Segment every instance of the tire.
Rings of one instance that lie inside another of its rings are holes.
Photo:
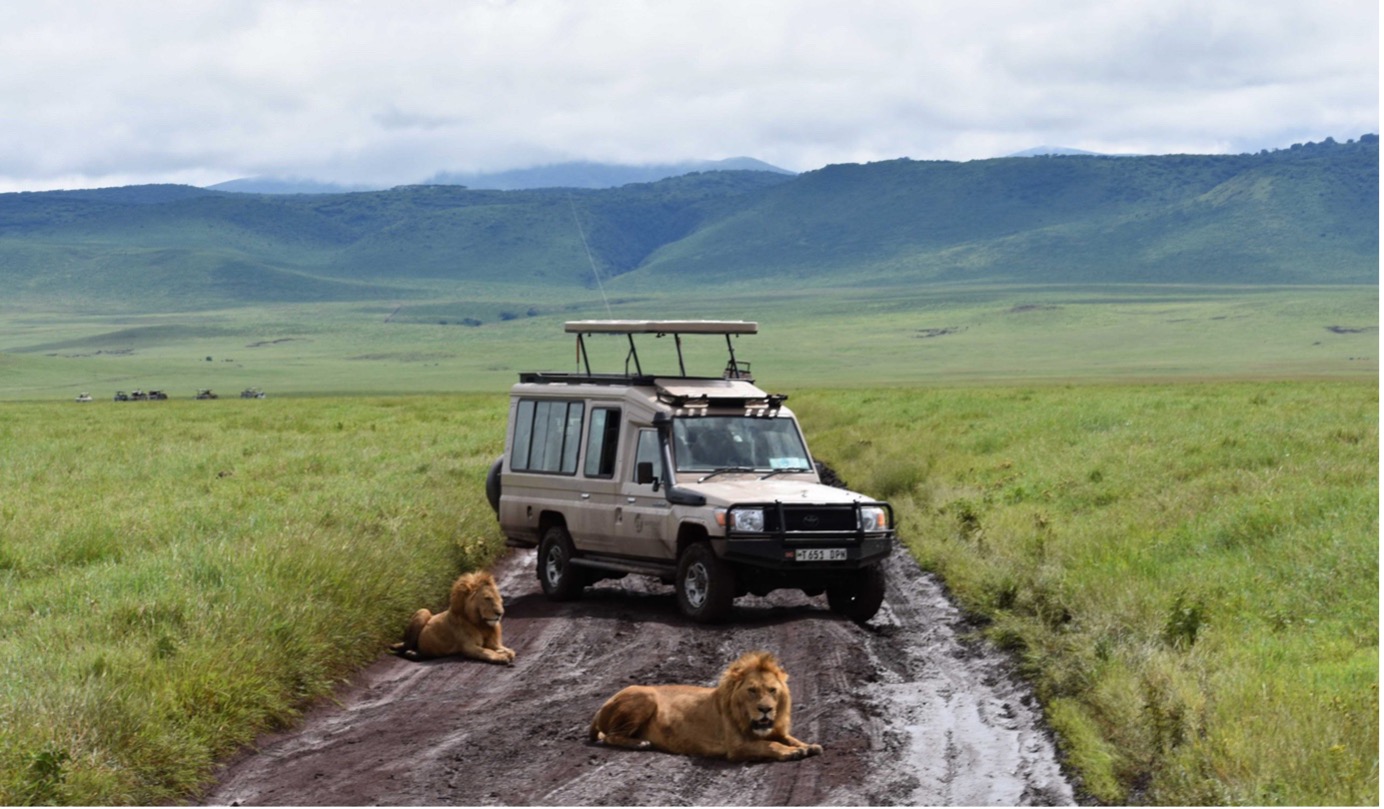
[[[485,492],[489,503],[498,518],[499,512],[501,489],[501,472],[503,461],[503,457],[496,459],[488,472],[485,483]]]
[[[858,623],[863,623],[873,618],[883,603],[886,588],[884,572],[881,565],[873,565],[827,588],[828,605],[832,611]]]
[[[679,559],[676,578],[674,582],[679,609],[685,616],[699,623],[714,623],[724,620],[731,613],[736,587],[734,571],[715,555],[708,543],[698,542],[687,547]]]
[[[574,552],[570,537],[564,526],[555,524],[545,531],[539,547],[537,561],[537,574],[544,592],[550,601],[567,601],[579,598],[586,583],[581,571],[570,564]]]

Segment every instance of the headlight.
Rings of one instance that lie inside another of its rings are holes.
[[[728,528],[735,531],[750,532],[763,532],[765,523],[764,511],[760,509],[737,509],[729,512],[728,517]]]
[[[858,511],[860,523],[860,530],[867,532],[882,531],[888,529],[886,512],[883,508],[875,506],[861,506]]]

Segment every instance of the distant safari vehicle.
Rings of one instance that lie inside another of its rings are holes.
[[[240,397],[247,399],[261,399],[266,398],[266,394],[262,391],[256,388],[247,388],[241,392]]]
[[[129,401],[131,396],[124,391],[117,391],[114,396],[113,400],[118,402]]]
[[[134,401],[147,401],[149,398],[149,394],[144,391],[139,389],[135,389],[130,394],[129,400]]]
[[[196,399],[201,400],[217,399],[219,397],[210,389],[198,389],[195,396]]]
[[[78,395],[75,400],[77,402],[89,402],[94,401],[89,393],[83,392]]]
[[[167,400],[168,396],[164,391],[158,390],[150,390],[148,393],[148,399],[152,401],[155,400]]]

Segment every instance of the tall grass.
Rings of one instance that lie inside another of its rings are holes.
[[[150,804],[186,801],[208,777],[212,763],[261,731],[283,725],[310,699],[327,694],[349,672],[375,657],[419,605],[438,606],[457,571],[487,564],[502,544],[483,492],[483,475],[500,448],[505,410],[502,397],[189,401],[4,406],[0,419],[0,664],[0,803]]]
[[[876,391],[842,396],[825,392],[795,396],[796,410],[814,434],[814,450],[860,490],[891,498],[902,519],[902,535],[924,566],[937,571],[965,608],[988,621],[984,634],[1014,652],[1034,684],[1069,760],[1090,792],[1102,801],[1165,804],[1378,804],[1378,396],[1373,383],[1279,383]]]
[[[1378,400],[1373,382],[1303,382],[791,391],[816,453],[854,487],[894,502],[908,547],[1020,662],[1085,788],[1104,801],[1169,804],[1378,804]],[[395,639],[406,616],[419,605],[439,606],[455,573],[492,562],[502,543],[483,493],[484,472],[501,447],[504,396],[0,404],[0,804],[159,804],[194,799],[216,760],[265,730],[281,726]]]

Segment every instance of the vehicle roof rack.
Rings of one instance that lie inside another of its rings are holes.
[[[685,368],[681,338],[683,334],[712,335],[724,335],[730,358],[721,378],[752,380],[748,363],[736,360],[732,338],[736,335],[757,333],[757,323],[752,321],[690,320],[588,320],[565,322],[565,332],[577,334],[578,361],[584,367],[587,378],[602,376],[592,373],[584,338],[593,334],[625,335],[628,340],[629,350],[625,360],[625,378],[641,378],[646,376],[642,370],[634,340],[634,334],[652,334],[659,337],[671,334],[675,341],[680,377],[689,378]],[[631,362],[634,370],[630,372]]]
[[[694,320],[587,320],[583,321],[566,321],[565,328],[566,333],[591,334],[743,334],[757,334],[757,322],[748,321]]]

